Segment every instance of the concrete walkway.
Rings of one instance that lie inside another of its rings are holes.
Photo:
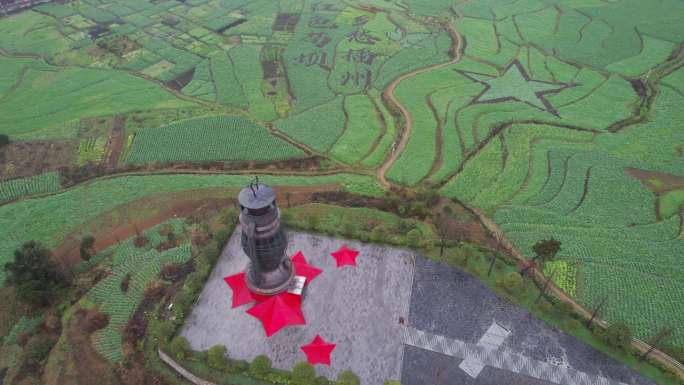
[[[588,374],[569,368],[561,367],[503,350],[453,339],[408,327],[401,327],[403,340],[405,344],[469,361],[475,362],[542,380],[562,385],[628,385],[624,383],[593,375]]]

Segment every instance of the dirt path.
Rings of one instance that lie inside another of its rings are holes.
[[[440,63],[427,67],[420,68],[400,76],[390,83],[383,93],[385,99],[394,105],[400,111],[404,118],[404,125],[399,142],[395,142],[396,146],[391,150],[390,154],[383,163],[377,170],[376,174],[379,181],[383,187],[390,188],[391,184],[387,181],[386,176],[387,172],[403,152],[410,137],[413,123],[411,114],[405,106],[399,102],[394,93],[398,85],[405,80],[423,73],[439,69],[452,64],[456,63],[461,60],[462,55],[463,39],[459,32],[454,27],[453,22],[449,22],[447,29],[454,42],[452,49],[453,58],[449,62]],[[458,15],[458,20],[462,19],[462,15]]]
[[[238,189],[233,187],[196,190],[188,190],[180,192],[153,194],[121,205],[113,210],[100,215],[64,237],[62,243],[52,251],[66,266],[71,266],[81,261],[79,246],[81,237],[87,232],[95,237],[96,241],[93,248],[94,253],[98,253],[111,246],[163,222],[173,218],[182,218],[194,215],[199,215],[203,212],[217,212],[225,208],[234,207],[235,201],[234,197]],[[291,205],[295,206],[311,202],[313,194],[319,192],[334,191],[340,186],[335,183],[322,185],[308,186],[276,186],[277,198],[283,207]]]
[[[112,129],[107,144],[107,148],[105,158],[105,164],[107,168],[114,169],[118,162],[124,145],[125,137],[125,129],[124,131],[126,117],[123,115],[117,115],[113,120]]]

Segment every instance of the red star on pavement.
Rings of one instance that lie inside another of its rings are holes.
[[[306,285],[323,271],[307,263],[302,252],[299,251],[291,258],[294,266],[296,275],[307,277],[305,283]]]
[[[321,364],[330,365],[330,358],[331,352],[335,349],[336,345],[325,341],[317,334],[313,341],[309,344],[301,346],[301,348],[304,352],[306,354],[308,363],[312,364]]]
[[[233,292],[231,308],[235,308],[254,301],[261,302],[269,298],[256,294],[252,293],[246,285],[244,271],[234,275],[224,277],[224,280]]]
[[[260,320],[265,332],[268,337],[276,333],[284,327],[292,325],[302,325],[306,324],[301,308],[301,297],[296,295],[285,292],[277,295],[272,296],[266,300],[255,305],[247,311],[247,313]]]
[[[330,254],[336,259],[337,268],[347,265],[356,266],[356,258],[360,251],[348,248],[345,244],[340,249]]]

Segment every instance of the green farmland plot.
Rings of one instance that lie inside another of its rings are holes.
[[[273,160],[284,159],[305,155],[302,151],[282,140],[271,135],[266,128],[258,125],[242,117],[226,116],[216,116],[190,119],[171,124],[167,126],[142,130],[136,134],[131,152],[128,157],[127,162],[134,164],[142,164],[151,162],[192,161],[249,160]]]
[[[76,230],[99,215],[115,209],[119,205],[144,197],[160,193],[232,187],[242,187],[250,183],[254,178],[250,175],[178,175],[127,176],[101,180],[79,186],[57,194],[34,199],[30,199],[0,207],[0,228],[12,230],[4,233],[0,241],[0,264],[6,263],[16,248],[27,239],[39,240],[51,247],[58,245],[66,235]],[[261,178],[262,182],[272,185],[292,185],[311,186],[337,183],[348,191],[373,196],[380,196],[385,192],[372,177],[350,174],[336,174],[321,176],[265,176]],[[4,282],[4,272],[0,272],[0,284]]]
[[[36,176],[0,182],[0,202],[15,199],[24,196],[43,193],[47,193],[57,191],[61,188],[58,174],[55,172],[49,172]]]
[[[382,129],[378,114],[373,103],[367,96],[346,96],[344,108],[347,119],[347,125],[343,134],[335,144],[331,151],[332,156],[339,159],[345,163],[352,164],[364,157],[369,152]]]
[[[147,284],[158,277],[165,263],[185,263],[191,258],[191,246],[189,242],[173,248],[160,252],[154,249],[160,242],[155,242],[154,237],[159,229],[167,224],[162,224],[144,233],[151,241],[143,248],[132,247],[133,239],[126,240],[109,251],[112,256],[108,263],[111,267],[112,273],[104,279],[99,282],[87,293],[87,297],[95,303],[101,312],[111,317],[107,326],[94,334],[94,345],[96,349],[102,356],[115,363],[121,361],[123,357],[122,337],[121,332],[141,301]],[[130,277],[128,286],[124,292],[122,288],[122,282],[126,277]]]

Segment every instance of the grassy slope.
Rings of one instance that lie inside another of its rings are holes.
[[[32,239],[44,242],[49,246],[55,246],[65,236],[98,215],[111,210],[119,205],[147,195],[158,193],[231,186],[245,186],[253,179],[249,175],[155,175],[153,176],[127,176],[100,180],[81,185],[61,193],[45,197],[20,201],[0,207],[0,228],[8,229],[0,241],[0,264],[7,262],[18,245],[25,241]],[[334,183],[341,183],[349,190],[375,195],[381,194],[382,190],[370,177],[346,174],[339,175],[290,177],[266,176],[261,178],[262,182],[273,185],[312,185]],[[0,283],[4,280],[0,274]]]
[[[179,100],[158,85],[119,71],[55,67],[46,65],[36,60],[30,63],[23,78],[14,92],[6,92],[5,97],[0,102],[0,132],[23,139],[71,137],[76,133],[67,123],[76,119],[105,115],[141,109],[193,107],[193,103]],[[0,68],[8,67],[16,69],[15,59],[0,58]]]

